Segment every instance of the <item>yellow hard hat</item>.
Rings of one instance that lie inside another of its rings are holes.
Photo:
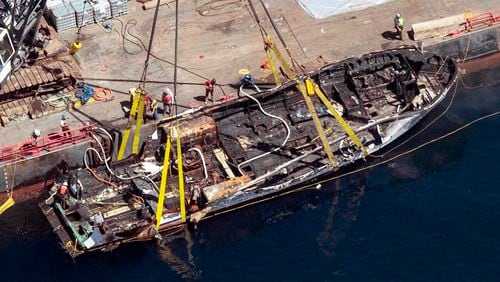
[[[250,74],[250,71],[247,69],[240,69],[239,72],[240,75],[245,75]]]

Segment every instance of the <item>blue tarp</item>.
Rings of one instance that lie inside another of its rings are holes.
[[[313,18],[318,19],[322,19],[334,15],[350,12],[352,11],[364,9],[368,7],[382,4],[394,0],[297,0],[300,6],[310,14]]]

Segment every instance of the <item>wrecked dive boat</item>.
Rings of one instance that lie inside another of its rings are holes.
[[[179,230],[188,222],[196,222],[236,207],[287,192],[339,173],[338,168],[349,169],[350,165],[370,157],[409,130],[444,99],[457,78],[457,65],[452,59],[433,54],[425,54],[413,48],[408,47],[377,52],[331,64],[270,90],[260,91],[257,86],[247,81],[242,84],[240,98],[191,111],[159,122],[156,133],[143,143],[140,154],[121,161],[110,161],[102,148],[89,148],[85,154],[86,168],[78,170],[62,170],[59,178],[51,188],[51,196],[40,205],[68,253],[74,256],[94,250],[112,250],[121,243],[150,239]],[[158,229],[155,221],[164,166],[168,168],[166,190]],[[308,80],[322,92],[326,100],[313,93],[304,94],[298,89],[307,90],[298,81]],[[171,136],[174,141],[171,147],[165,145]],[[178,146],[174,140],[179,140],[181,154],[176,154]],[[306,104],[307,96],[313,109]],[[171,158],[165,166],[165,158]]]

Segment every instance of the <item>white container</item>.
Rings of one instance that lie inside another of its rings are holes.
[[[95,3],[92,4],[93,9],[94,13],[95,21],[99,22],[108,19],[112,17],[110,3],[106,0],[99,0],[99,2]]]
[[[58,32],[73,28],[77,26],[75,15],[75,12],[71,6],[67,3],[62,2],[58,5],[53,6],[46,11],[53,24],[55,28]]]
[[[74,10],[76,15],[76,21],[77,27],[79,27],[94,23],[94,14],[92,5],[88,2],[83,0],[70,0],[69,2],[71,6]]]

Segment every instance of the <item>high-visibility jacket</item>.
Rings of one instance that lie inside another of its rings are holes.
[[[158,100],[154,99],[151,101],[151,103],[150,107],[153,112],[158,106],[157,101]]]
[[[400,28],[403,28],[404,26],[404,19],[401,17],[397,18],[395,20],[395,25]]]

